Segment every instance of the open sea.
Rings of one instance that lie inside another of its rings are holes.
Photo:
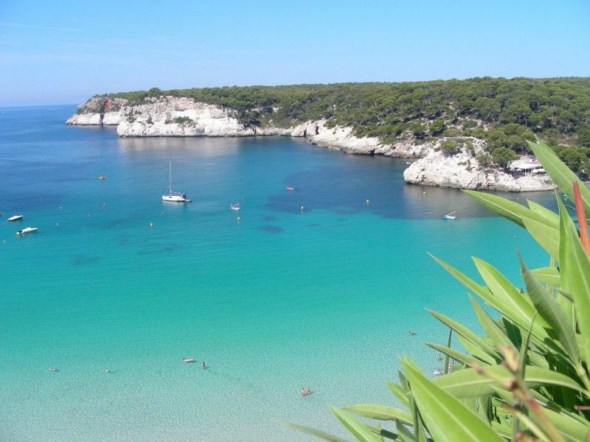
[[[357,403],[396,404],[385,383],[396,380],[402,356],[411,356],[428,374],[439,367],[437,356],[424,342],[446,343],[447,332],[424,308],[440,311],[470,326],[475,325],[466,290],[432,260],[430,252],[475,277],[471,255],[491,262],[519,285],[518,252],[530,266],[546,265],[548,259],[520,228],[492,214],[458,190],[405,185],[402,176],[407,160],[343,154],[288,138],[118,138],[114,128],[70,127],[63,123],[75,110],[75,106],[0,108],[0,403],[0,441],[300,441],[314,439],[280,424],[290,422],[307,425],[350,439],[328,408]],[[168,168],[171,161],[173,189],[187,193],[193,202],[187,205],[161,202],[161,194],[168,192]],[[528,198],[554,207],[552,192],[506,196],[523,201]],[[19,237],[14,232],[29,225],[39,230]],[[13,214],[24,214],[24,221],[10,223],[5,220]],[[458,219],[447,222],[440,217],[454,209]],[[302,398],[300,388],[310,387],[314,393]],[[230,211],[230,204],[240,202],[241,211]],[[197,364],[182,363],[184,357],[196,358]]]

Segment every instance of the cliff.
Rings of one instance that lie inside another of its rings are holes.
[[[404,158],[420,158],[409,166],[404,173],[405,182],[433,186],[510,191],[526,191],[547,190],[554,187],[546,175],[516,175],[481,166],[475,156],[485,148],[485,141],[473,138],[470,142],[470,148],[465,147],[451,156],[440,148],[445,139],[423,142],[410,136],[391,144],[385,144],[375,137],[356,137],[350,127],[329,127],[327,120],[310,121],[288,128],[280,128],[269,124],[263,127],[247,127],[241,123],[235,110],[196,101],[186,97],[170,97],[148,98],[141,104],[132,105],[124,99],[109,100],[99,97],[94,97],[82,105],[65,123],[72,125],[116,125],[119,137],[184,137],[205,136],[209,137],[278,136],[304,137],[312,144],[353,154],[376,155]]]

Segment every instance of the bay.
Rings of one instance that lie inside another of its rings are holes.
[[[0,439],[14,441],[201,440],[309,440],[280,424],[287,421],[311,426],[346,437],[327,407],[360,402],[395,403],[385,384],[396,379],[401,356],[411,356],[429,373],[438,367],[437,357],[423,342],[445,343],[447,331],[423,310],[432,308],[473,326],[474,322],[465,291],[428,256],[431,252],[474,277],[471,255],[488,260],[519,284],[517,252],[532,266],[544,265],[548,259],[521,229],[493,215],[458,190],[405,185],[402,176],[407,160],[342,154],[288,138],[178,138],[120,139],[113,128],[68,127],[63,123],[76,109],[72,106],[0,109],[0,349]],[[168,162],[172,163],[173,189],[187,193],[193,202],[184,206],[161,202],[160,196],[168,190]],[[523,202],[527,198],[554,207],[551,192],[504,196]],[[37,227],[39,232],[19,237],[14,231],[28,225]],[[206,361],[208,368],[182,363],[184,356]],[[5,222],[12,214],[25,215],[19,224]],[[455,209],[458,219],[445,222],[443,214]],[[298,394],[301,387],[310,387],[314,393],[304,398]],[[242,210],[229,210],[238,201]]]

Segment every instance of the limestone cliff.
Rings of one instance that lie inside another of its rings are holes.
[[[277,136],[305,137],[310,143],[326,148],[341,150],[351,154],[378,155],[403,158],[420,158],[409,166],[404,173],[404,180],[409,183],[433,186],[510,191],[550,190],[554,186],[546,175],[516,175],[480,165],[476,157],[485,148],[485,141],[472,138],[466,147],[453,154],[446,153],[440,148],[445,139],[439,139],[423,142],[409,135],[391,144],[385,144],[375,137],[355,137],[352,127],[330,127],[327,120],[310,121],[288,128],[279,128],[270,124],[263,127],[246,127],[239,120],[235,110],[199,102],[187,97],[171,97],[149,98],[141,104],[131,104],[123,99],[108,100],[103,97],[95,97],[80,106],[77,113],[65,122],[72,125],[117,125],[117,134],[121,137],[184,137],[205,136],[212,137]]]
[[[517,174],[509,173],[495,168],[485,167],[480,164],[476,157],[483,152],[485,142],[471,137],[469,147],[462,147],[459,152],[452,154],[445,153],[441,146],[445,139],[440,140],[426,156],[412,163],[404,172],[404,180],[409,183],[454,188],[480,190],[491,190],[517,192],[550,190],[556,187],[546,174],[521,173]]]

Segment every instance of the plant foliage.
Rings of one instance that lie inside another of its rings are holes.
[[[403,407],[358,404],[333,411],[358,440],[435,441],[503,441],[512,440],[561,442],[590,441],[590,244],[587,220],[590,213],[590,191],[546,144],[531,144],[530,148],[559,187],[576,205],[576,219],[572,219],[569,209],[559,200],[559,214],[530,202],[525,206],[488,194],[468,191],[476,199],[498,214],[523,227],[548,254],[550,265],[544,268],[530,269],[521,258],[520,267],[526,289],[521,290],[490,264],[475,257],[474,264],[483,283],[475,281],[439,258],[434,259],[473,294],[471,302],[482,332],[478,334],[454,320],[435,312],[429,312],[449,328],[461,345],[461,349],[435,344],[428,344],[446,356],[456,370],[428,379],[414,362],[404,359],[399,383],[388,385]],[[375,422],[388,422],[394,430],[384,431]]]

